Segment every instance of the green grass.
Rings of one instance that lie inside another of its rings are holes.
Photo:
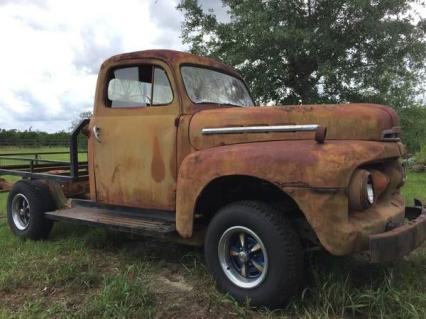
[[[422,146],[418,152],[414,156],[417,163],[422,164],[426,164],[426,145],[422,145]]]
[[[46,155],[42,154],[37,158],[41,159],[52,160],[65,161],[70,162],[69,152],[69,148],[63,147],[40,147],[36,148],[28,147],[6,147],[2,146],[0,149],[0,154],[6,154],[10,153],[14,154],[21,153],[32,153],[55,152],[66,152],[66,154],[50,154]],[[0,158],[0,165],[26,164],[29,161],[24,161],[8,160]],[[87,160],[86,154],[82,151],[79,155],[79,161],[83,161]],[[22,157],[28,158],[34,158],[34,156],[28,155],[22,155]],[[21,157],[20,155],[15,155],[12,157]]]
[[[284,310],[251,309],[247,306],[237,304],[230,298],[217,292],[205,268],[201,250],[149,239],[135,238],[102,230],[60,223],[56,223],[49,240],[37,242],[19,240],[12,235],[7,225],[5,211],[7,194],[0,194],[0,318],[315,318],[426,318],[426,247],[422,247],[403,260],[387,265],[372,265],[357,257],[333,257],[321,252],[308,258],[306,284],[303,293]],[[426,174],[409,173],[403,194],[408,199],[415,197],[426,198]]]
[[[422,172],[422,173],[409,172],[407,175],[407,181],[403,188],[403,194],[406,200],[407,204],[412,205],[414,198],[422,199],[426,201],[426,173]]]
[[[70,150],[66,147],[59,146],[55,146],[49,147],[50,146],[38,147],[26,147],[6,146],[0,146],[0,153],[20,153],[41,152],[59,152],[66,151]]]

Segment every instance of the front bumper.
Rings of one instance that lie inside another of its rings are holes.
[[[426,239],[426,206],[416,199],[414,207],[406,207],[405,212],[405,217],[409,222],[386,232],[372,235],[369,236],[369,251],[368,251],[370,262],[374,263],[387,262],[402,258],[402,257],[407,255],[413,250],[422,244]]]

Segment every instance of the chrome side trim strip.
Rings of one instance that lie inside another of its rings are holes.
[[[201,131],[203,135],[222,134],[247,133],[257,133],[280,132],[295,132],[312,131],[316,131],[320,125],[314,124],[310,124],[308,125],[281,125],[261,126],[229,127],[207,128],[203,128]]]

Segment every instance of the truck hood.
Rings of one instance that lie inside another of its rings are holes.
[[[399,136],[399,118],[393,109],[386,106],[374,104],[339,104],[337,105],[318,105],[259,107],[240,107],[205,109],[194,114],[190,121],[189,138],[193,147],[198,150],[219,146],[234,144],[264,141],[310,139],[314,138],[314,132],[267,132],[268,126],[287,125],[319,125],[327,128],[327,135],[326,140],[367,140],[371,141],[392,140]],[[249,127],[260,126],[267,128],[263,132],[223,133],[204,134],[202,130],[209,128]]]

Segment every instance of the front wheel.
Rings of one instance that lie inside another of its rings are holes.
[[[249,301],[252,306],[269,306],[273,307],[283,305],[299,291],[303,275],[303,254],[300,241],[290,222],[281,214],[265,204],[259,202],[246,201],[230,204],[223,208],[215,215],[210,224],[206,235],[205,248],[206,263],[215,280],[219,290],[227,292],[240,302]]]

